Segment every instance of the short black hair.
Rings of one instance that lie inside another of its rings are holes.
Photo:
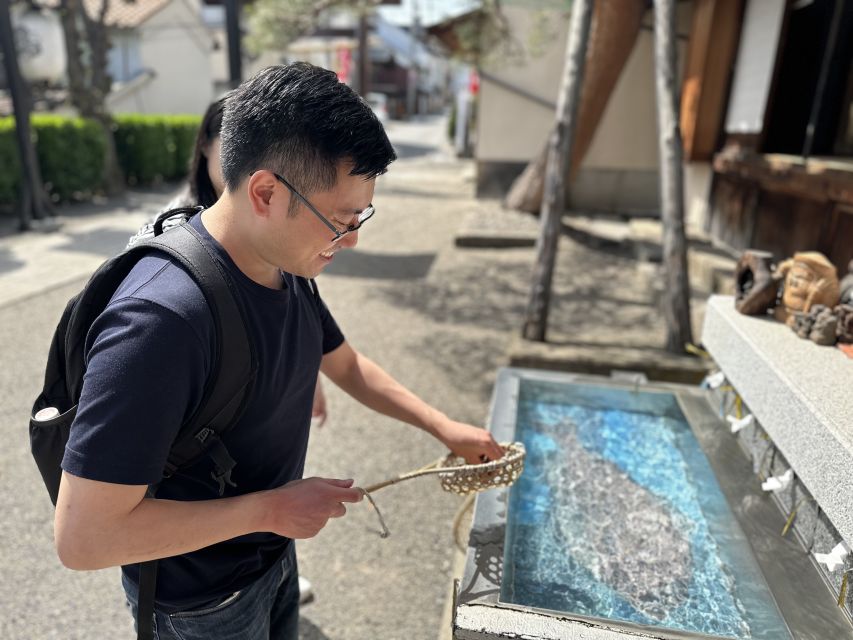
[[[227,188],[233,191],[253,170],[268,169],[281,174],[303,194],[332,189],[336,183],[338,162],[346,160],[354,165],[349,175],[359,175],[369,179],[384,174],[396,155],[381,123],[367,104],[333,72],[304,62],[268,67],[240,85],[226,100],[221,137],[221,155],[223,175]]]

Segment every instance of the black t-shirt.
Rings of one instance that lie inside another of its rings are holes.
[[[65,471],[83,478],[119,484],[146,485],[160,482],[170,446],[181,424],[196,411],[210,372],[215,345],[214,321],[200,289],[182,267],[162,253],[154,252],[139,260],[88,333],[86,344],[86,371],[78,412],[73,423],[62,466]],[[328,310],[305,279],[282,273],[282,290],[268,289],[245,276],[195,216],[190,222],[212,247],[236,283],[247,313],[249,333],[257,351],[259,370],[245,413],[222,440],[237,464],[231,476],[237,487],[226,486],[225,497],[274,488],[302,477],[315,384],[322,355],[340,346],[344,338]],[[245,587],[258,578],[280,557],[291,540],[268,533],[255,533],[160,561],[156,601],[159,609],[171,612],[201,607]],[[218,484],[211,478],[212,462],[206,457],[160,484],[156,497],[175,500],[201,500],[218,498]],[[133,583],[138,582],[138,564],[122,568]]]

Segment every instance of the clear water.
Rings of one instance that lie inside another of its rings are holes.
[[[525,471],[511,493],[505,549],[501,600],[521,605],[743,640],[782,640],[790,637],[744,536],[729,507],[706,458],[671,394],[525,381],[519,399],[517,434],[528,450]]]

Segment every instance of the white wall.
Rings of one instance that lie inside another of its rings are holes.
[[[653,46],[653,33],[643,30],[612,95],[583,164],[583,168],[658,170],[658,157]],[[554,109],[539,105],[484,79],[481,85],[477,158],[482,161],[526,161],[535,156],[544,144],[555,117]],[[486,68],[487,72],[555,104],[563,65],[568,21],[564,20],[560,32],[543,56],[530,58],[525,66]],[[515,7],[504,7],[505,11],[520,41],[525,42],[527,31],[531,23],[531,12]],[[691,7],[679,4],[679,33],[689,33]],[[686,53],[686,42],[679,41],[679,61],[683,66]],[[652,14],[648,13],[645,21],[650,23]]]
[[[658,147],[653,40],[653,32],[643,29],[614,89],[570,194],[570,206],[579,209],[618,211],[654,211],[659,207]],[[542,56],[530,57],[524,65],[495,64],[484,70],[503,81],[551,102],[554,106],[545,106],[518,95],[483,77],[481,84],[477,138],[478,183],[485,191],[492,188],[490,172],[501,173],[500,165],[508,168],[499,181],[506,180],[513,164],[527,162],[538,154],[545,143],[555,118],[555,107],[564,60],[569,18],[562,18],[556,35]],[[519,43],[527,43],[534,12],[515,6],[503,6]],[[678,3],[677,30],[679,34],[689,34],[692,14],[692,3]],[[678,45],[679,64],[683,69],[688,43],[680,38]],[[653,13],[647,12],[644,23],[653,24]]]
[[[210,60],[212,34],[202,25],[198,6],[190,0],[174,0],[159,12],[150,18],[138,28],[141,66],[154,72],[153,77],[137,90],[129,91],[110,101],[112,112],[165,113],[202,114],[214,97],[214,91]]]
[[[726,121],[726,131],[732,133],[760,133],[763,128],[764,117],[770,88],[785,9],[786,0],[749,0],[746,8]]]

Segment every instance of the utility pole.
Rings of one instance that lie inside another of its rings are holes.
[[[237,87],[242,81],[242,58],[240,24],[239,5],[237,0],[224,0],[228,49],[229,71],[229,81],[232,89]]]
[[[361,5],[359,10],[358,25],[358,65],[357,72],[358,94],[365,98],[369,90],[369,27],[368,6],[366,3]]]
[[[19,229],[24,230],[31,229],[33,220],[43,220],[53,215],[53,210],[43,186],[38,162],[32,139],[29,114],[31,109],[29,91],[21,76],[11,20],[9,0],[0,0],[0,41],[7,83],[12,101],[15,120],[16,139],[21,167],[21,195],[19,204]]]
[[[412,25],[410,31],[410,65],[407,72],[407,95],[406,106],[409,119],[418,113],[418,109],[417,101],[418,99],[418,94],[419,72],[417,64],[418,54],[419,22],[419,17],[417,0],[412,0]]]
[[[537,241],[537,256],[523,331],[524,338],[534,341],[544,342],[550,305],[551,289],[562,215],[565,207],[566,191],[565,180],[566,170],[572,151],[579,107],[592,14],[593,0],[573,0],[570,25],[554,129],[549,140],[546,165],[543,203],[540,215],[540,235]]]

